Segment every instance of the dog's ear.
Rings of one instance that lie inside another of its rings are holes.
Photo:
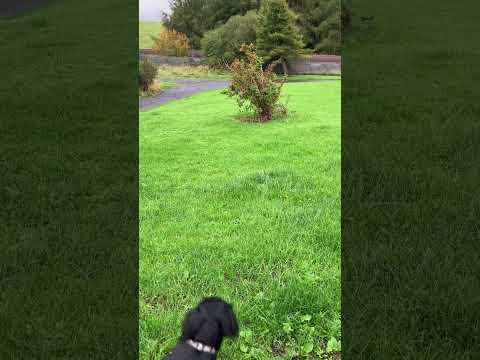
[[[199,330],[202,325],[203,321],[202,317],[198,311],[192,310],[187,313],[182,325],[181,341],[185,341],[189,339],[193,339]]]
[[[220,323],[222,330],[224,336],[228,336],[232,337],[234,336],[238,336],[239,332],[239,327],[235,314],[231,305],[227,303],[224,303],[224,310],[220,320]]]

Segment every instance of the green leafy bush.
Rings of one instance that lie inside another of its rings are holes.
[[[204,53],[208,58],[209,65],[215,67],[223,67],[232,63],[235,59],[240,57],[241,53],[240,49],[242,44],[256,43],[256,36],[257,16],[256,11],[251,11],[243,16],[234,16],[229,19],[227,23],[211,31],[207,32],[202,40],[202,48]]]
[[[157,67],[148,59],[144,59],[139,62],[139,89],[144,92],[148,91],[154,82],[157,75]]]
[[[223,92],[230,97],[235,97],[240,108],[251,107],[255,108],[256,116],[253,120],[264,122],[272,119],[274,112],[277,107],[277,103],[280,97],[283,82],[276,82],[276,75],[273,71],[273,64],[269,65],[265,70],[262,69],[263,59],[257,55],[253,44],[247,45],[243,44],[240,51],[245,54],[245,59],[240,60],[236,59],[229,68],[232,73],[232,81],[230,87]]]
[[[259,1],[255,0],[170,0],[170,14],[164,14],[163,22],[168,29],[173,29],[185,33],[189,38],[194,49],[199,49],[201,45],[201,40],[206,32],[224,24],[234,15],[244,15],[250,10],[257,8]]]

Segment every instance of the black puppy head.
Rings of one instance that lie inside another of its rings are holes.
[[[239,326],[235,314],[231,305],[220,298],[216,297],[211,297],[203,300],[198,307],[200,311],[202,311],[207,314],[208,317],[212,316],[216,319],[220,326],[222,331],[223,336],[231,337],[238,336],[239,330]]]
[[[232,306],[221,299],[217,297],[205,298],[195,309],[188,313],[183,323],[181,341],[185,341],[190,339],[204,343],[206,345],[212,346],[219,350],[224,337],[230,337],[237,336],[239,332],[239,326],[233,310]]]

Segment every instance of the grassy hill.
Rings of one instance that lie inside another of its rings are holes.
[[[139,24],[139,49],[147,49],[153,47],[153,42],[150,36],[155,36],[159,34],[163,29],[163,24],[159,21],[140,21]]]

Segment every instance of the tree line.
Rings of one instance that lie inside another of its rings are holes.
[[[164,14],[163,21],[166,27],[186,34],[190,40],[193,47],[197,49],[202,48],[202,40],[206,33],[223,26],[234,16],[243,16],[252,11],[258,11],[265,0],[171,0],[171,15]],[[295,22],[301,35],[303,43],[305,48],[315,52],[335,54],[339,54],[341,49],[341,42],[342,14],[340,0],[285,0],[289,7],[295,13]]]

